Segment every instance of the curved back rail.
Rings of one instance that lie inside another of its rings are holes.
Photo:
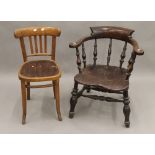
[[[94,62],[94,66],[96,65],[97,55],[97,40],[99,39],[103,39],[105,38],[110,40],[109,43],[107,61],[107,66],[109,66],[111,54],[112,52],[112,40],[114,39],[119,40],[124,42],[124,44],[121,55],[120,56],[120,68],[121,70],[126,54],[127,44],[129,43],[132,47],[133,48],[132,51],[131,56],[129,60],[127,70],[126,79],[130,79],[129,78],[133,69],[133,64],[134,66],[135,60],[137,55],[143,55],[144,53],[145,52],[141,49],[140,49],[138,44],[137,41],[132,38],[132,33],[135,31],[130,29],[118,27],[105,26],[101,26],[103,27],[91,27],[92,34],[89,36],[85,37],[81,39],[76,42],[70,43],[69,46],[71,48],[76,48],[77,62],[77,64],[79,72],[81,72],[81,63],[79,47],[80,46],[82,45],[82,56],[84,68],[86,67],[86,56],[84,44],[85,42],[90,40],[94,40],[94,50],[93,54],[94,58],[93,57]]]
[[[33,56],[50,56],[52,60],[55,60],[56,41],[56,37],[60,36],[61,32],[61,30],[57,28],[51,27],[30,27],[26,28],[21,28],[16,30],[14,34],[15,38],[18,38],[20,41],[21,48],[24,62],[27,61],[27,58]],[[48,53],[47,48],[48,50],[47,41],[48,43],[47,38],[49,35],[52,39],[51,44],[51,52]],[[25,38],[28,38],[30,53],[32,53],[28,55],[26,50],[25,43]]]

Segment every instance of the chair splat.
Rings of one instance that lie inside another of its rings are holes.
[[[94,59],[93,57],[94,61],[94,66],[96,66],[97,56],[97,39],[95,39],[94,48],[94,53],[93,51]]]
[[[78,48],[76,48],[76,52],[77,60],[77,64],[79,72],[80,74],[81,72],[81,64],[80,53]]]
[[[110,60],[112,49],[112,39],[110,38],[109,46],[108,51],[107,62],[107,66],[109,66]]]
[[[127,43],[128,42],[125,42],[122,53],[121,54],[120,64],[120,68],[122,68],[122,64],[124,63],[124,59],[126,55]]]
[[[86,66],[86,55],[85,50],[84,43],[82,43],[82,54],[84,69]]]

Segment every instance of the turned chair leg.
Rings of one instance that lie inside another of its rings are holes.
[[[126,128],[129,128],[130,126],[129,115],[130,117],[130,108],[129,103],[130,103],[128,95],[128,91],[124,91],[123,93],[124,101],[123,114],[124,112],[125,119],[124,123]]]
[[[23,113],[22,120],[22,124],[25,124],[26,122],[26,105],[27,107],[26,98],[26,91],[25,82],[21,80],[21,85],[22,99],[22,105]]]
[[[30,100],[30,82],[27,82],[27,87],[28,85],[27,90],[27,100]]]
[[[55,80],[57,81],[54,81],[55,85],[55,91],[56,105],[56,109],[58,117],[58,120],[61,121],[62,121],[62,119],[60,109],[60,98],[59,85],[59,80]]]
[[[69,118],[73,118],[74,116],[74,111],[77,101],[78,85],[78,84],[75,80],[74,87],[72,92],[72,96],[70,100],[70,107]]]
[[[87,90],[87,93],[90,93],[91,90],[89,85],[86,90]]]
[[[56,85],[55,87],[56,83],[55,81],[51,82],[53,83],[53,88],[54,98],[56,98]]]

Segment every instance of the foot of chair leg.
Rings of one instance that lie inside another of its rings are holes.
[[[126,128],[129,128],[130,126],[130,122],[124,122]]]
[[[26,124],[26,114],[23,114],[22,119],[22,123],[23,125]]]
[[[61,114],[58,114],[58,120],[61,121],[62,121],[62,119]]]
[[[128,91],[124,91],[123,93],[124,101],[123,114],[124,112],[125,119],[124,123],[126,128],[129,128],[130,126],[129,115],[130,117],[130,108],[129,103],[130,103],[128,95]]]
[[[70,100],[70,107],[69,118],[73,118],[74,116],[74,111],[77,101],[77,96],[78,88],[78,84],[76,81],[74,84],[74,88],[72,92],[72,96]]]
[[[89,86],[88,86],[86,90],[87,90],[87,93],[90,93],[91,90]]]
[[[69,112],[69,118],[71,118],[71,120],[74,116],[74,112]]]

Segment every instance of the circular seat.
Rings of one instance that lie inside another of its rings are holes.
[[[48,60],[36,60],[34,61],[30,61],[26,62],[22,65],[20,70],[19,73],[19,79],[23,79],[27,81],[37,82],[38,81],[47,81],[56,79],[60,77],[61,75],[60,70],[59,72],[59,68],[55,62],[56,61]]]

